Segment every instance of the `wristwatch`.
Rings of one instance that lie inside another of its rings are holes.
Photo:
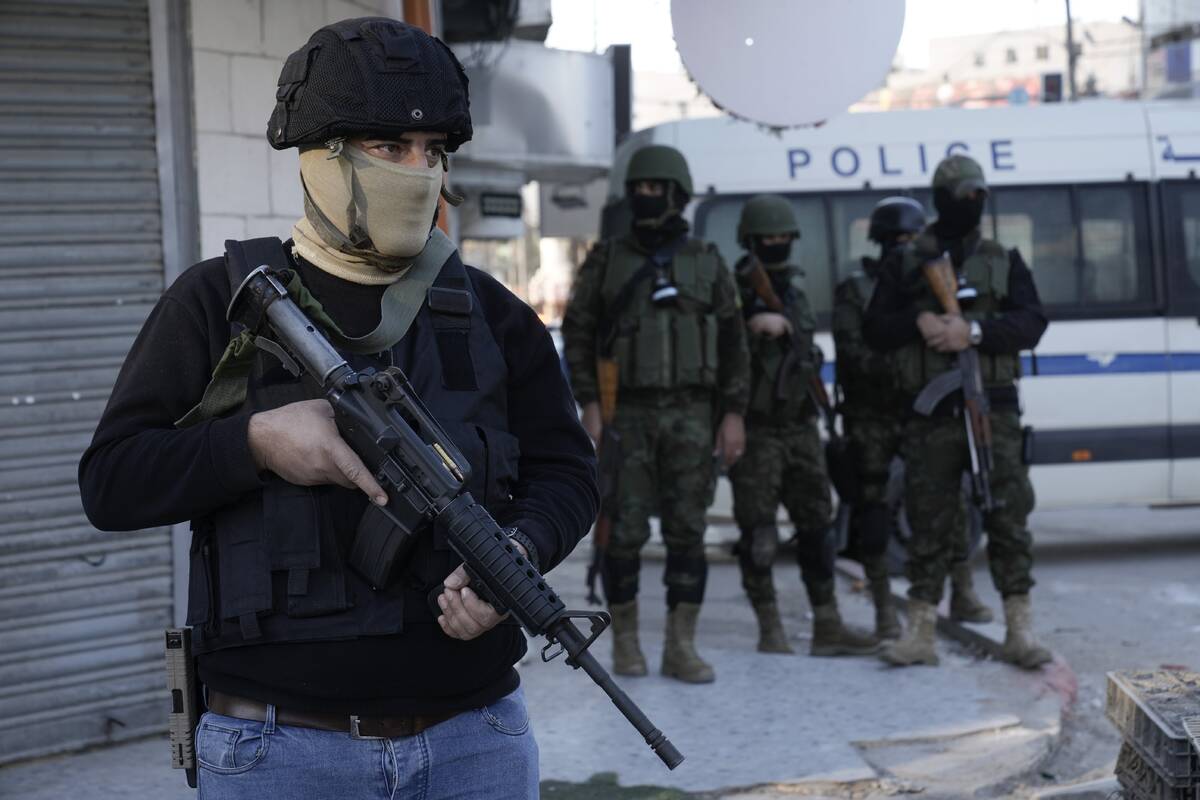
[[[977,346],[981,343],[983,336],[980,322],[972,320],[969,325],[969,342],[971,346]]]

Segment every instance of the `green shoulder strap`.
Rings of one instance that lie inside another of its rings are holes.
[[[334,347],[358,354],[369,354],[387,351],[406,334],[426,298],[428,291],[445,263],[457,249],[440,229],[434,228],[426,246],[413,264],[408,274],[388,287],[381,298],[381,320],[376,329],[360,337],[346,337],[307,289],[294,271],[286,287],[291,297],[309,317],[324,327]],[[255,331],[243,330],[231,339],[214,370],[200,402],[175,423],[176,428],[184,428],[231,411],[244,404],[248,379],[258,350]],[[232,292],[236,291],[246,275],[262,262],[278,270],[290,266],[281,242],[277,238],[244,242],[226,241],[226,257]],[[255,253],[259,258],[247,258],[247,251]]]

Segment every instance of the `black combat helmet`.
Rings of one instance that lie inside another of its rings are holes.
[[[915,235],[923,229],[926,223],[926,214],[923,206],[913,198],[902,196],[891,196],[883,199],[877,203],[871,213],[868,234],[869,239],[880,244],[886,244],[894,241],[896,237],[905,234]]]
[[[317,30],[304,46],[288,57],[278,80],[277,103],[268,123],[268,139],[276,150],[306,144],[322,144],[333,138],[363,135],[394,137],[412,130],[446,132],[446,150],[453,151],[472,137],[467,76],[457,58],[443,42],[414,26],[385,17],[365,17],[340,21]]]

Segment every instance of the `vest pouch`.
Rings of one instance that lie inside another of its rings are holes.
[[[518,477],[518,468],[520,453],[519,439],[506,431],[484,426],[477,426],[478,432],[484,443],[486,454],[486,463],[485,490],[482,497],[476,496],[490,511],[511,499],[511,487]]]
[[[643,316],[633,339],[632,371],[630,385],[634,388],[667,388],[672,386],[673,361],[672,354],[672,313],[664,310],[656,310]]]
[[[702,317],[690,314],[677,314],[673,318],[675,366],[675,386],[690,386],[705,385],[705,352],[704,333],[702,329]]]
[[[718,340],[719,328],[717,318],[711,314],[700,318],[704,358],[704,368],[701,376],[703,384],[707,386],[716,386],[718,374],[719,357],[718,350]]]
[[[782,360],[782,356],[774,342],[765,339],[757,342],[752,353],[752,387],[748,411],[755,416],[771,414],[774,409],[774,381]]]
[[[328,486],[298,486],[273,475],[263,491],[263,512],[262,527],[265,533],[267,557],[276,583],[286,582],[286,612],[288,616],[300,618],[320,616],[345,610],[350,606],[343,567],[327,497],[336,488]]]
[[[213,628],[215,624],[214,611],[215,605],[211,539],[211,526],[203,520],[192,524],[192,540],[189,551],[188,602],[185,623],[190,626],[198,626],[202,625],[206,628]]]
[[[263,490],[263,528],[265,532],[267,554],[271,570],[314,569],[320,565],[320,514],[315,494],[317,488],[292,484],[272,474]]]
[[[261,505],[257,496],[250,495],[248,499],[217,513],[213,520],[217,545],[217,565],[221,590],[219,600],[220,618],[239,622],[244,640],[260,637],[256,615],[272,609],[272,590],[270,566],[268,561],[261,522]]]

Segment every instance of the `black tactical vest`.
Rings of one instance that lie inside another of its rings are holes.
[[[408,567],[392,585],[376,591],[344,564],[359,519],[368,504],[364,494],[334,486],[297,486],[268,473],[264,489],[244,495],[238,502],[193,522],[187,623],[193,626],[197,653],[247,644],[338,639],[399,633],[406,622],[436,624],[425,595],[458,565],[439,526],[421,536]],[[457,252],[446,261],[409,331],[388,352],[369,357],[342,353],[355,368],[399,366],[473,468],[468,490],[495,515],[510,498],[509,490],[518,475],[519,442],[508,430],[506,361],[484,317],[482,306]],[[313,397],[305,385],[285,371],[274,358],[260,352],[249,378],[243,412],[264,410]],[[519,636],[514,626],[501,626],[484,635]]]

